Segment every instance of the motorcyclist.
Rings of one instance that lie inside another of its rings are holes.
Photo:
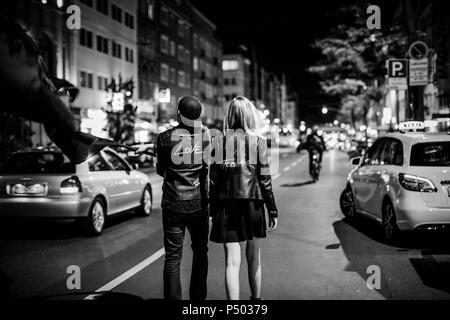
[[[312,171],[313,156],[315,149],[319,154],[319,164],[321,164],[322,160],[323,152],[326,151],[326,147],[325,142],[322,136],[318,134],[319,128],[316,124],[312,129],[312,132],[307,136],[306,141],[305,149],[307,149],[309,153],[309,169],[311,173]]]

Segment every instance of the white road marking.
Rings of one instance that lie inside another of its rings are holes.
[[[288,166],[286,168],[285,167],[283,171],[286,172],[290,170],[291,168],[292,167]]]
[[[130,269],[114,279],[105,285],[95,291],[98,294],[92,294],[84,298],[84,300],[93,300],[99,295],[106,291],[110,291],[139,272],[141,271],[157,260],[165,254],[164,248],[162,248],[156,252],[152,255]]]
[[[274,175],[272,179],[273,180],[274,180],[278,179],[281,175],[282,174],[278,173]]]

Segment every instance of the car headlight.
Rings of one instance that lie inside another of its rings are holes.
[[[400,173],[398,177],[399,177],[399,182],[401,186],[405,189],[410,191],[423,192],[431,193],[432,192],[437,192],[437,188],[434,185],[431,180],[413,175],[408,174]]]

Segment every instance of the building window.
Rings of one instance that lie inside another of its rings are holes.
[[[167,64],[161,63],[160,70],[160,80],[166,82],[170,81],[169,80],[169,68]]]
[[[80,45],[90,48],[93,48],[93,33],[83,28],[82,28],[79,35],[80,37],[79,39]]]
[[[160,42],[161,42],[160,46],[161,50],[161,52],[168,54],[169,50],[169,40],[167,36],[163,35],[161,35]]]
[[[161,14],[160,19],[162,24],[166,26],[170,25],[169,24],[169,14],[167,9],[163,7],[162,9],[161,7]]]
[[[200,91],[199,90],[199,81],[196,79],[194,79],[193,84],[195,93],[196,92]]]
[[[97,89],[100,90],[106,90],[106,89],[108,85],[108,79],[107,77],[99,76],[97,78]]]
[[[128,12],[125,12],[125,25],[131,29],[134,29],[134,16]]]
[[[125,50],[125,59],[127,62],[134,63],[134,51],[131,49],[126,47]]]
[[[184,56],[183,58],[184,52],[184,47],[182,45],[178,45],[178,57],[179,61],[183,62],[184,60]]]
[[[191,86],[191,78],[189,74],[185,73],[185,86],[186,88],[190,88]]]
[[[115,42],[113,42],[112,45],[112,55],[117,58],[121,59],[122,57],[122,46],[119,44]]]
[[[190,50],[186,49],[184,55],[184,62],[187,62],[187,64],[190,60]]]
[[[195,57],[193,59],[193,67],[194,71],[198,71],[198,59],[199,58]]]
[[[198,38],[197,34],[194,34],[193,37],[193,47],[195,51],[198,47]]]
[[[114,4],[113,3],[111,7],[112,15],[112,19],[118,22],[122,23],[122,9],[116,5]]]
[[[232,85],[236,85],[237,83],[236,78],[231,78],[231,83]]]
[[[183,71],[178,71],[178,86],[180,87],[184,87],[185,85],[185,78],[184,74],[185,75]]]
[[[176,84],[177,81],[176,72],[175,68],[170,68],[170,82],[174,84]]]
[[[151,2],[147,3],[147,15],[149,19],[153,20],[154,18],[154,4],[152,0]]]
[[[109,11],[109,5],[108,0],[97,0],[97,5],[96,7],[97,11],[98,11],[106,15],[108,15]]]
[[[92,89],[93,87],[93,74],[88,72],[80,71],[80,87]]]
[[[107,54],[109,53],[109,41],[108,39],[103,37],[99,35],[97,35],[97,51]]]
[[[184,37],[184,24],[182,20],[178,20],[177,28],[178,34],[180,37]]]
[[[223,71],[238,70],[239,66],[239,64],[237,60],[224,60],[222,63],[222,67]]]
[[[174,41],[170,41],[170,53],[172,56],[176,56],[176,46]]]
[[[177,32],[178,20],[176,16],[172,13],[170,13],[169,16],[170,21],[169,26],[170,24],[171,28],[175,30],[175,32]]]
[[[230,79],[226,78],[224,80],[224,85],[229,85],[229,80]]]
[[[80,0],[80,2],[90,7],[93,7],[93,0]]]

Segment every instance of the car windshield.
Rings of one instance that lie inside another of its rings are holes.
[[[430,143],[420,143],[412,146],[410,166],[423,166],[442,167],[446,167],[450,166],[450,142],[434,142]]]
[[[59,152],[25,152],[21,153],[17,153],[12,156],[0,170],[0,173],[7,174],[66,174],[75,173],[75,165],[71,163],[65,155]]]

